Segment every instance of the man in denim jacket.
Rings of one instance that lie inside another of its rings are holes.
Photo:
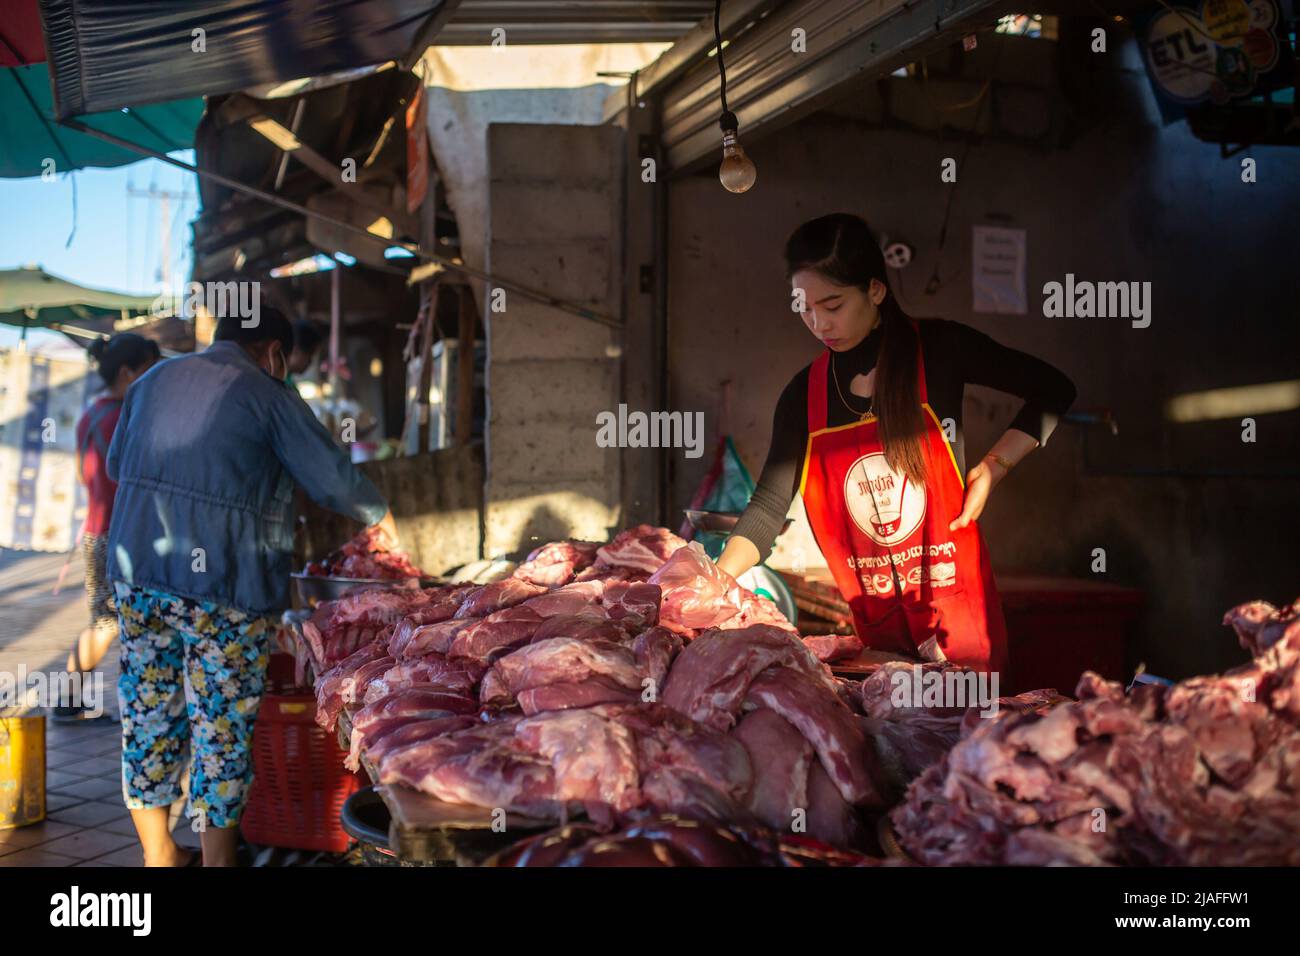
[[[192,750],[189,796],[207,865],[233,864],[240,816],[252,777],[249,747],[263,688],[274,616],[287,607],[293,545],[295,483],[320,505],[369,525],[378,524],[395,541],[393,517],[379,491],[351,462],[285,379],[293,343],[292,326],[282,314],[263,303],[250,327],[238,316],[222,317],[208,349],[159,363],[129,389],[108,455],[106,470],[119,487],[108,542],[108,576],[113,583],[122,635],[121,677],[118,684],[123,726],[123,789],[144,849],[146,865],[184,865],[187,861],[168,830],[168,808],[180,795],[187,750]]]

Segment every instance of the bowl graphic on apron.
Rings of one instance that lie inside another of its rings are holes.
[[[859,529],[878,545],[888,547],[904,541],[917,530],[924,518],[926,506],[926,493],[923,485],[912,482],[891,468],[882,452],[875,452],[858,458],[847,470],[844,485],[844,498],[850,515]]]

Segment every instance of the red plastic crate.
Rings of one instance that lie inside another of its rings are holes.
[[[348,772],[342,764],[347,754],[339,747],[334,733],[325,731],[315,723],[316,701],[311,691],[293,686],[294,663],[290,654],[271,654],[265,694],[255,728],[253,743],[254,779],[241,823],[245,840],[260,845],[328,852],[344,852],[351,841],[341,825],[341,809],[349,796],[364,785],[358,774]]]

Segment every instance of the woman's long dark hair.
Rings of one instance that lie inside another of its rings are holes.
[[[92,342],[87,351],[96,362],[97,369],[106,386],[111,388],[116,381],[119,371],[123,368],[134,370],[151,364],[160,358],[160,348],[156,342],[135,333],[126,332]]]
[[[919,391],[918,372],[919,339],[913,321],[903,312],[891,290],[880,305],[882,341],[877,363],[873,404],[888,465],[915,482],[925,482],[924,438],[925,426]],[[851,214],[836,213],[805,222],[786,240],[785,255],[788,279],[801,270],[816,271],[835,284],[868,290],[874,278],[888,286],[886,265],[879,243],[864,220]]]

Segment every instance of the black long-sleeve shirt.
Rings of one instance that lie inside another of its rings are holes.
[[[939,420],[952,419],[955,424],[954,450],[961,473],[966,474],[962,423],[963,394],[967,383],[987,386],[1021,398],[1025,403],[1008,427],[1025,432],[1044,445],[1058,418],[1071,406],[1077,391],[1070,379],[1053,366],[1029,354],[1002,345],[980,331],[955,321],[931,319],[918,321],[928,400]],[[752,541],[765,561],[798,489],[808,437],[807,416],[809,365],[793,376],[777,403],[769,452],[755,493],[733,532]],[[840,383],[850,403],[864,411],[869,403],[866,398],[848,394],[849,383],[857,374],[867,374],[875,367],[883,335],[879,326],[856,347],[835,357]],[[860,416],[845,407],[828,375],[828,427],[850,424]]]

